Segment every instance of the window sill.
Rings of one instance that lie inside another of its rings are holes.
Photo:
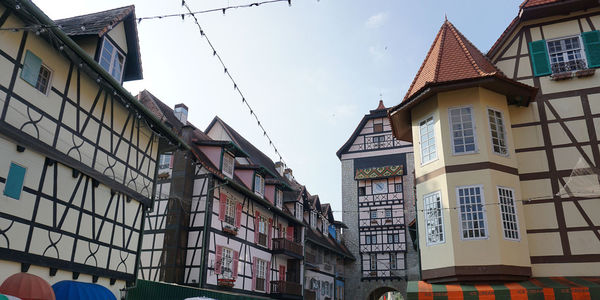
[[[571,72],[557,73],[550,76],[551,80],[558,81],[571,79],[575,77],[580,78],[589,77],[595,74],[595,69],[585,69],[583,70],[575,71]]]
[[[232,225],[228,224],[224,224],[223,227],[222,231],[227,234],[229,234],[235,236],[237,235],[238,229]]]

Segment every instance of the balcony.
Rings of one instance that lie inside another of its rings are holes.
[[[299,283],[284,281],[271,281],[271,295],[278,299],[285,298],[291,298],[302,297],[302,287]]]
[[[284,238],[274,238],[272,241],[272,248],[273,253],[278,254],[284,254],[293,258],[300,259],[304,258],[303,247],[301,244],[294,242]]]

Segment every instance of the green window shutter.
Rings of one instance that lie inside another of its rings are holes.
[[[596,31],[584,32],[581,34],[583,42],[585,49],[588,67],[600,67],[600,31]]]
[[[539,76],[549,75],[552,74],[551,68],[550,66],[550,62],[547,50],[546,41],[544,40],[538,40],[540,41],[529,42],[529,50],[532,64],[533,68],[534,76],[538,77]]]
[[[31,51],[27,50],[25,57],[21,74],[21,78],[30,84],[35,87],[37,83],[42,62],[42,60],[34,54]]]
[[[5,185],[4,190],[4,195],[19,200],[24,180],[26,170],[27,169],[14,163],[11,163]]]

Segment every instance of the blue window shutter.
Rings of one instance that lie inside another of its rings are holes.
[[[550,62],[547,50],[546,41],[544,40],[540,40],[538,41],[534,41],[529,43],[529,50],[531,59],[531,63],[533,67],[534,76],[538,77],[539,76],[549,75],[553,73],[550,66]]]
[[[588,67],[600,67],[600,31],[596,31],[584,32],[581,34],[583,42],[585,49]]]
[[[40,70],[42,64],[42,60],[34,54],[31,51],[27,50],[25,57],[21,74],[21,78],[30,84],[35,87],[37,84],[38,79]]]
[[[25,174],[27,169],[14,163],[11,163],[4,190],[4,195],[19,200],[24,181]]]

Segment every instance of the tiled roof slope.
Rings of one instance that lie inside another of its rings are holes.
[[[525,0],[520,6],[520,8],[527,8],[542,5],[547,4],[564,1],[565,0]]]
[[[54,20],[56,24],[61,26],[62,30],[68,35],[95,35],[102,36],[105,32],[109,31],[109,28],[122,20],[134,10],[134,6],[130,5],[105,11],[82,15],[58,20]]]
[[[452,23],[446,20],[441,27],[422,65],[414,79],[403,101],[405,101],[429,85],[466,79],[472,79],[494,75],[504,75],[467,39],[456,29]]]

